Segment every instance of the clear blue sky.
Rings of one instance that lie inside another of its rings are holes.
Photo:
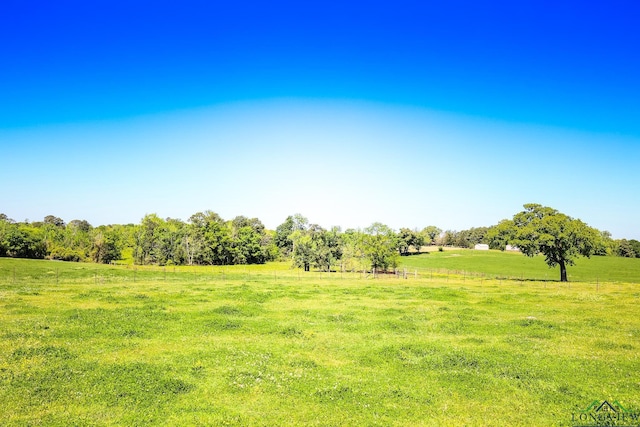
[[[40,220],[49,213],[67,220],[86,219],[93,224],[138,222],[147,212],[186,220],[192,214],[209,208],[229,220],[237,215],[257,216],[271,229],[297,211],[322,226],[364,227],[377,220],[396,228],[435,225],[448,230],[495,224],[519,211],[526,202],[549,205],[619,238],[640,238],[640,28],[640,6],[634,1],[582,2],[507,1],[501,2],[259,2],[163,2],[78,1],[38,2],[7,0],[0,11],[0,211],[17,220]]]

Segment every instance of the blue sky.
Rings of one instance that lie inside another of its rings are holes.
[[[379,220],[395,228],[435,225],[447,230],[491,225],[518,212],[526,202],[546,204],[621,238],[640,238],[639,222],[640,154],[640,29],[640,7],[633,2],[406,2],[235,2],[28,2],[8,0],[0,10],[0,211],[17,220],[38,220],[51,213],[68,220],[86,219],[93,224],[138,222],[147,213],[186,219],[195,212],[210,209],[229,219],[237,215],[257,216],[271,229],[297,211],[323,226],[363,227]]]

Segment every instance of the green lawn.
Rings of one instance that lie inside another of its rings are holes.
[[[534,280],[549,280],[558,281],[560,277],[559,267],[549,268],[546,264],[542,255],[534,257],[527,257],[518,252],[484,251],[465,249],[441,251],[437,251],[404,257],[400,259],[402,265],[412,269],[417,268],[419,272],[426,274],[432,271],[449,272],[459,274],[481,274],[493,278],[504,278]],[[640,258],[605,257],[595,256],[590,258],[578,257],[574,266],[568,266],[568,277],[570,281],[588,282],[617,282],[640,283]]]
[[[408,279],[387,277],[374,279],[363,275],[290,271],[286,264],[226,267],[141,268],[0,259],[0,425],[207,425],[269,426],[286,425],[347,426],[573,425],[571,417],[595,400],[619,401],[629,412],[640,410],[640,352],[639,285],[627,283],[604,283],[597,287],[587,282],[526,282],[475,276],[408,275]],[[412,262],[436,259],[438,254],[409,257]]]

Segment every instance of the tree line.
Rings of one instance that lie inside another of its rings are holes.
[[[113,225],[94,227],[85,220],[73,220],[67,224],[60,218],[50,215],[37,222],[17,222],[0,213],[0,256],[22,258],[48,259],[70,261],[90,261],[107,264],[130,256],[136,264],[179,265],[210,265],[263,263],[277,258],[279,252],[273,242],[273,232],[269,232],[259,220],[239,216],[227,222],[214,212],[206,211],[192,215],[187,222],[170,218],[163,219],[154,214],[146,215],[139,224]]]
[[[91,261],[101,263],[107,263],[121,258],[122,238],[126,233],[128,227],[119,225],[92,227],[86,220],[73,220],[67,224],[61,219],[52,215],[46,216],[43,221],[33,222],[15,222],[4,214],[0,214],[0,256],[17,258],[50,259],[69,261]]]
[[[212,265],[259,264],[275,260],[290,260],[295,266],[308,270],[312,268],[324,271],[335,269],[350,270],[370,269],[387,270],[397,267],[400,257],[420,252],[424,245],[450,246],[471,248],[480,243],[486,243],[493,249],[503,249],[508,242],[518,247],[526,254],[544,252],[539,242],[574,226],[579,236],[575,242],[553,240],[553,244],[575,247],[581,242],[588,242],[588,250],[583,248],[582,253],[589,255],[612,255],[628,257],[640,257],[640,243],[636,240],[612,239],[610,233],[596,230],[553,209],[534,204],[527,204],[524,211],[491,227],[478,227],[460,231],[444,230],[432,225],[421,229],[401,228],[397,231],[381,223],[375,223],[365,229],[350,229],[343,231],[338,227],[325,229],[299,214],[289,216],[274,230],[268,230],[259,219],[239,216],[227,221],[212,211],[197,212],[186,221],[170,218],[164,219],[155,214],[146,215],[139,224],[93,226],[85,220],[73,220],[68,223],[52,214],[37,222],[17,222],[0,213],[0,256],[12,257],[107,263],[127,258],[140,265]],[[567,261],[562,254],[558,261]],[[544,228],[532,230],[534,225]]]
[[[194,214],[186,221],[170,218],[163,219],[156,214],[146,215],[139,224],[93,226],[85,220],[73,220],[68,223],[52,214],[39,221],[17,222],[0,213],[0,256],[7,257],[107,263],[127,258],[139,265],[214,265],[259,264],[275,260],[291,260],[293,264],[307,270],[311,268],[327,271],[337,268],[348,269],[375,268],[382,270],[396,267],[400,256],[419,251],[424,244],[435,244],[442,230],[432,225],[420,231],[403,228],[398,232],[383,224],[376,223],[362,230],[349,229],[343,232],[339,227],[325,229],[299,214],[289,216],[274,230],[268,230],[259,219],[239,216],[227,221],[211,210]]]

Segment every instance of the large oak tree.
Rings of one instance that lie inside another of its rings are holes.
[[[515,214],[512,220],[502,221],[496,228],[496,232],[501,235],[499,239],[518,247],[522,253],[528,256],[543,254],[548,267],[560,266],[560,281],[567,282],[567,265],[573,265],[576,256],[584,256],[588,257],[594,253],[599,240],[599,232],[578,219],[573,218],[554,209],[537,204],[524,204],[524,211]]]

